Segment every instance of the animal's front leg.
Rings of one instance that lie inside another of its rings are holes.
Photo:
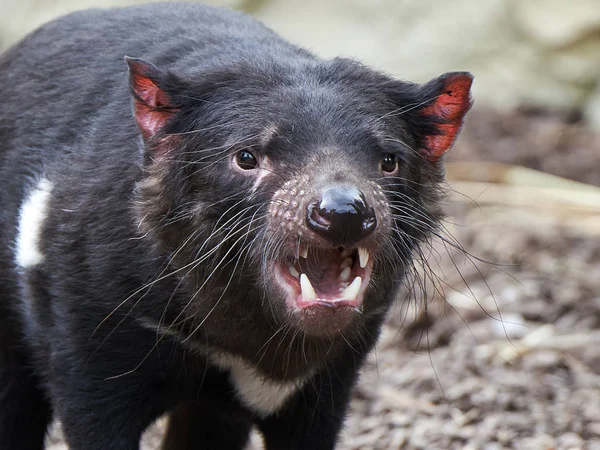
[[[185,403],[178,406],[170,414],[168,427],[162,446],[162,450],[240,450],[244,449],[248,441],[252,425],[248,417],[235,409],[213,404],[199,400]]]
[[[301,391],[297,392],[281,410],[261,421],[259,427],[263,433],[267,450],[331,450],[335,447],[343,420],[345,416],[356,375],[355,361],[351,359],[343,367],[339,364],[330,366],[310,379]]]

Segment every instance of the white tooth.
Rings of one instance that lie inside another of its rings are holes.
[[[302,273],[300,276],[300,280],[301,294],[303,300],[308,301],[312,301],[317,299],[317,295],[311,283],[306,274]]]
[[[341,271],[340,276],[340,280],[343,281],[349,281],[351,272],[351,268],[350,267],[346,267]]]
[[[301,275],[300,274],[293,265],[288,265],[288,270],[291,275],[296,278],[297,278]]]
[[[308,254],[308,247],[304,245],[300,245],[299,253],[302,258],[306,259]]]
[[[365,268],[368,263],[369,259],[369,253],[367,249],[363,248],[359,248],[358,250],[359,256],[360,268]]]
[[[346,258],[352,255],[352,249],[343,249],[341,252],[341,256],[344,258]]]
[[[351,301],[356,299],[360,290],[362,279],[359,275],[353,281],[341,294],[341,298],[344,300],[349,300]]]
[[[352,265],[352,260],[351,258],[348,258],[344,259],[340,267],[341,270],[345,269],[347,267],[351,267]]]

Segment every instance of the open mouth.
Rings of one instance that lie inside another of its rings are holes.
[[[298,254],[279,261],[275,264],[278,282],[286,292],[288,297],[288,304],[297,309],[302,309],[313,306],[320,306],[332,308],[345,307],[360,308],[362,304],[364,293],[369,282],[372,266],[372,261],[369,251],[365,248],[324,248],[300,245],[298,249]]]

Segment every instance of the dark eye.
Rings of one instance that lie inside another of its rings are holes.
[[[395,155],[389,154],[382,159],[381,164],[381,168],[382,172],[387,173],[392,173],[396,171],[398,165],[398,161]]]
[[[236,162],[238,166],[242,169],[246,170],[250,170],[254,169],[258,166],[258,162],[254,155],[250,152],[246,150],[240,150],[236,155]]]

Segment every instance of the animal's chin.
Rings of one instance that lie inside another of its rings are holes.
[[[275,281],[284,293],[286,308],[293,322],[307,334],[317,336],[327,336],[343,330],[351,326],[357,316],[362,314],[363,299],[370,280],[373,262],[369,251],[365,248],[322,248],[300,245],[296,254],[286,256],[271,263]]]

